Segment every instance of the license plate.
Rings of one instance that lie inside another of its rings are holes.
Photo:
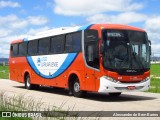
[[[127,86],[128,90],[133,90],[137,87],[133,86],[128,86],[128,88]]]

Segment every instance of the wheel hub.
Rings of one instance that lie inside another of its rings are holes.
[[[74,85],[74,90],[75,92],[79,92],[80,90],[80,86],[78,82],[77,81]]]

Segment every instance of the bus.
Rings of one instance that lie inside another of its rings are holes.
[[[84,96],[86,92],[105,93],[109,94],[111,96],[119,96],[123,92],[127,91],[131,92],[136,91],[145,91],[149,89],[150,85],[150,63],[151,47],[151,43],[148,39],[147,34],[144,30],[131,26],[116,24],[91,24],[85,26],[67,27],[54,29],[37,34],[37,35],[22,39],[12,41],[10,47],[9,67],[10,71],[10,79],[19,82],[24,83],[26,89],[36,89],[40,86],[45,86],[63,88],[68,90],[70,94],[76,97],[80,97]]]

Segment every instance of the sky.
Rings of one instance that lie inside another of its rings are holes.
[[[160,0],[0,0],[0,58],[8,58],[9,54],[10,42],[17,39],[24,38],[34,35],[39,32],[60,27],[64,27],[81,26],[89,24],[102,23],[106,23],[121,24],[133,26],[144,29],[147,32],[149,40],[151,40],[152,44],[152,56],[160,56]]]

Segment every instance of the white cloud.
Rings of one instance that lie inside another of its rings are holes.
[[[36,35],[37,33],[42,32],[46,30],[49,30],[49,27],[45,26],[46,27],[43,27],[36,29],[31,28],[28,32],[27,34],[30,35]]]
[[[18,17],[16,15],[12,14],[5,16],[0,16],[0,25],[4,25],[4,23],[12,22],[13,21],[17,21],[18,19]]]
[[[133,12],[123,12],[125,13],[121,13],[117,15],[112,15],[102,14],[98,14],[91,16],[87,18],[87,22],[92,23],[112,23],[127,24],[139,22],[142,22],[146,20],[147,18],[147,16],[146,15]]]
[[[145,25],[146,29],[147,29],[154,32],[160,32],[160,16],[154,16],[150,17],[150,18],[146,20]]]
[[[116,17],[115,15],[115,19],[114,17],[116,24],[117,22],[120,23],[126,23],[126,24],[138,22],[142,22],[146,20],[147,18],[147,16],[143,14],[132,12],[128,12],[120,14]]]
[[[11,7],[13,8],[20,7],[20,4],[18,2],[6,1],[2,0],[1,2],[0,0],[0,8]]]
[[[20,29],[21,27],[21,29],[25,28],[28,24],[29,23],[25,20],[18,21],[20,20],[16,21],[12,22],[14,23],[10,23],[10,27],[14,29]]]
[[[148,36],[152,43],[152,54],[153,52],[155,56],[156,55],[160,56],[160,16],[151,16],[146,20],[144,26],[145,24],[145,28],[148,34]]]
[[[152,47],[152,56],[159,56],[160,58],[160,50],[159,52],[160,47],[160,43],[156,43],[158,44],[152,44],[151,49]]]
[[[45,25],[48,21],[48,19],[46,17],[42,16],[29,16],[25,18],[20,18],[17,16],[13,14],[5,16],[0,16],[0,37],[10,35],[8,34],[17,33],[22,33],[29,25],[36,26]]]
[[[138,10],[143,8],[143,4],[141,3],[137,3],[132,1],[134,0],[114,0],[116,1],[110,0],[78,0],[80,1],[74,0],[54,0],[55,3],[53,11],[58,14],[71,16],[90,15],[97,14],[105,12],[112,12],[110,11],[118,12],[129,11]]]
[[[43,25],[47,23],[48,21],[46,17],[42,16],[29,16],[28,18],[28,22],[34,25]]]
[[[0,37],[2,37],[6,36],[12,32],[12,31],[7,29],[1,28],[0,29]]]
[[[160,43],[159,41],[160,39],[160,16],[149,16],[151,17],[146,20],[144,26],[145,24],[145,28],[148,32],[148,36],[149,36],[152,41],[153,39],[153,43],[157,43],[155,44]]]
[[[37,26],[45,25],[48,21],[49,20],[45,17],[40,15],[38,16],[29,16],[25,18],[22,18],[17,16],[13,14],[9,14],[11,15],[1,16],[0,17],[0,49],[0,58],[3,57],[8,57],[9,55],[9,50],[10,42],[17,39],[22,39],[28,37],[32,35],[34,35],[38,32],[39,32],[50,29],[46,26],[37,28],[39,27]],[[33,27],[30,27],[31,26]]]

